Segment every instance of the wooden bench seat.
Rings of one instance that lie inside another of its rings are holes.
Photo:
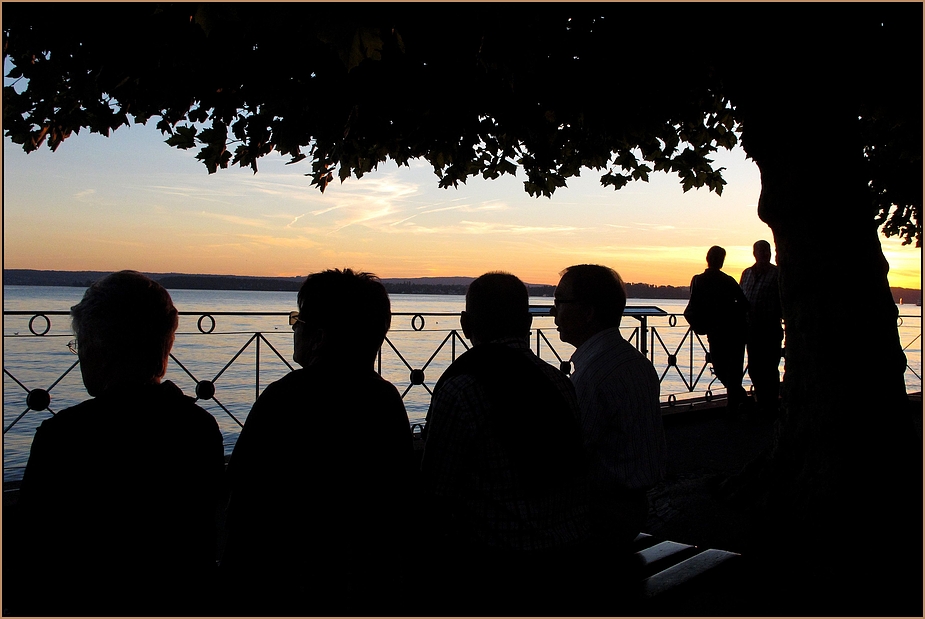
[[[735,610],[729,607],[738,591],[738,572],[730,567],[739,565],[742,558],[738,553],[714,549],[703,549],[692,545],[666,540],[660,540],[642,532],[632,544],[630,561],[630,577],[634,581],[633,588],[640,614],[698,615],[703,614],[723,614]]]

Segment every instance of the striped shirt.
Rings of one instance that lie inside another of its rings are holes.
[[[573,483],[534,492],[527,490],[498,434],[493,418],[492,404],[485,387],[471,374],[461,374],[442,382],[434,394],[428,416],[426,445],[421,469],[425,492],[450,504],[466,543],[507,550],[530,551],[572,547],[588,538],[590,525],[587,489],[583,476]],[[536,357],[523,339],[509,339],[501,342],[520,351],[529,362],[536,364],[565,400],[571,414],[577,417],[577,401],[569,379],[557,369]],[[576,429],[575,450],[580,449]]]
[[[667,449],[659,402],[659,380],[653,365],[622,336],[617,326],[596,333],[577,349],[571,359],[574,369],[571,377],[577,393],[584,445],[590,456],[590,479],[592,488],[598,491],[610,489],[644,490],[655,486],[666,474]]]

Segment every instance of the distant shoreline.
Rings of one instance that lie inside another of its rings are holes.
[[[267,277],[197,274],[165,273],[144,273],[168,289],[280,291],[297,291],[306,276],[286,277]],[[106,271],[60,271],[21,269],[3,269],[3,285],[87,287],[95,281],[111,273]],[[473,277],[421,277],[417,278],[381,278],[382,283],[390,294],[417,294],[464,295]],[[628,298],[669,299],[689,299],[689,286],[658,286],[642,283],[626,283]],[[897,287],[890,287],[894,302],[912,305],[921,302],[921,290]],[[553,285],[527,283],[531,296],[552,297],[555,289]]]
[[[288,277],[268,277],[167,273],[144,273],[168,289],[220,290],[287,291],[297,291],[306,276]],[[76,287],[85,288],[110,272],[98,271],[52,271],[21,269],[4,269],[2,282],[7,285]],[[382,283],[390,294],[419,294],[464,295],[473,277],[422,277],[418,278],[381,278]],[[690,287],[658,286],[641,283],[627,283],[627,295],[632,298],[688,299]],[[555,289],[554,285],[526,283],[531,296],[552,297]]]

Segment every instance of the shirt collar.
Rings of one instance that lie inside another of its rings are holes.
[[[594,334],[578,347],[572,355],[570,360],[575,369],[581,366],[582,362],[591,356],[608,340],[615,336],[623,340],[619,326],[605,329]]]
[[[519,349],[529,349],[530,347],[529,342],[527,337],[506,337],[490,341],[493,344],[500,344]]]

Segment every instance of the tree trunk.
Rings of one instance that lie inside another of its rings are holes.
[[[921,614],[922,518],[921,445],[913,425],[904,383],[905,357],[898,337],[897,316],[887,277],[889,267],[882,252],[862,168],[857,106],[848,79],[829,68],[784,63],[769,69],[740,94],[738,110],[743,114],[743,146],[760,168],[762,189],[757,212],[774,232],[786,333],[786,351],[781,415],[763,481],[761,534],[766,542],[764,554],[775,589],[790,592],[795,605],[787,606],[788,595],[778,596],[779,613],[872,614]],[[784,111],[797,97],[806,121],[813,123],[812,147],[798,143]],[[816,599],[818,607],[805,606]]]

